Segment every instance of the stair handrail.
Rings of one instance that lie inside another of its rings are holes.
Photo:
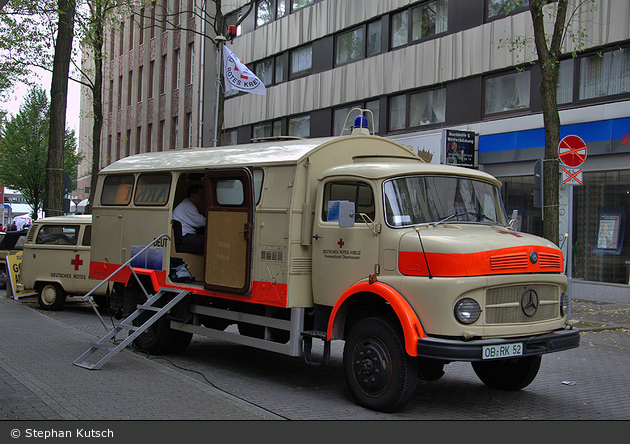
[[[157,237],[138,252],[123,264],[115,271],[103,280],[95,287],[83,296],[81,300],[88,300],[104,328],[109,334],[110,330],[106,325],[103,319],[97,309],[93,301],[90,297],[93,293],[95,291],[117,274],[125,267],[129,267],[131,272],[148,300],[149,296],[137,275],[130,264],[132,262],[160,239],[166,237],[170,242],[171,238],[166,232]]]

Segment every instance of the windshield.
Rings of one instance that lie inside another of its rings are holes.
[[[506,222],[506,216],[502,205],[498,188],[489,183],[464,177],[452,176],[410,176],[389,180],[384,183],[384,196],[387,225],[394,227],[402,227],[425,223],[437,223],[458,221],[482,223],[497,223],[504,226]]]

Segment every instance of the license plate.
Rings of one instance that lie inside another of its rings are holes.
[[[517,356],[521,356],[523,353],[523,347],[522,343],[513,343],[511,344],[495,345],[487,346],[483,346],[482,351],[482,359],[495,359],[512,357]]]

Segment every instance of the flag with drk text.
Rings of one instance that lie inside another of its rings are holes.
[[[266,88],[264,84],[252,71],[247,68],[233,52],[224,45],[223,44],[224,54],[224,65],[225,87],[226,91],[233,90],[238,90],[261,95],[265,95],[266,91]]]

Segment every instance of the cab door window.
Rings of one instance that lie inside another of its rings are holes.
[[[373,221],[375,217],[375,206],[374,195],[370,186],[366,183],[355,181],[337,181],[327,183],[324,188],[323,196],[324,200],[322,207],[322,221],[328,221],[328,214],[329,202],[336,201],[345,201],[354,202],[355,206],[355,221],[358,222],[362,220],[361,213],[365,214],[369,219]]]

